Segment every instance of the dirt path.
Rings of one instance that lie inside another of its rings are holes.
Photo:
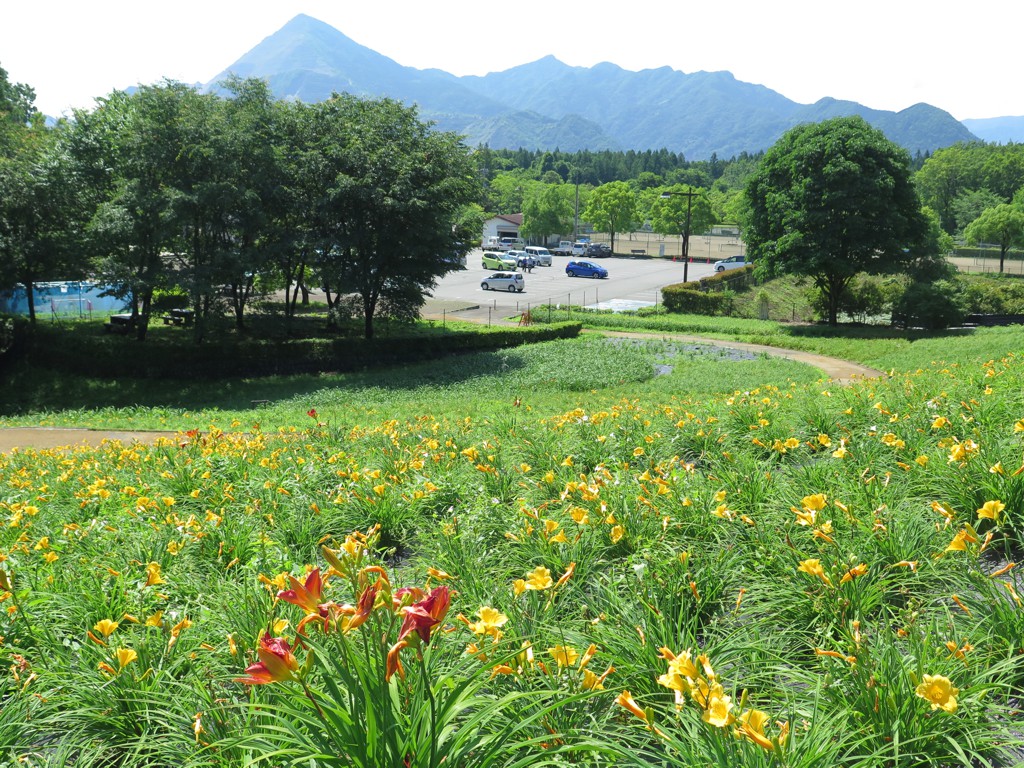
[[[19,427],[17,428],[0,428],[0,453],[7,453],[14,449],[42,449],[63,447],[98,446],[105,440],[118,440],[126,444],[137,442],[146,443],[154,443],[160,438],[173,438],[175,433],[169,432],[110,431],[67,428],[31,427]]]
[[[856,379],[884,377],[884,372],[849,361],[813,353],[750,343],[718,340],[699,336],[665,333],[618,332],[595,329],[594,332],[613,337],[661,339],[714,346],[745,351],[757,354],[763,354],[804,363],[820,369],[827,376],[838,384],[846,384]]]

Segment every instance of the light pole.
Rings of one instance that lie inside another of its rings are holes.
[[[682,257],[684,265],[684,283],[688,282],[688,259],[692,204],[693,197],[699,193],[694,191],[690,186],[686,192],[677,192],[667,191],[662,193],[661,198],[668,198],[674,196],[687,196],[687,208],[685,222],[682,234]]]

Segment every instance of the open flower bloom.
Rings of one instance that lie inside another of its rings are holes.
[[[957,706],[956,696],[960,691],[952,685],[949,679],[940,675],[929,675],[925,674],[922,683],[916,687],[916,694],[930,702],[932,709],[942,709],[950,714],[955,713]]]
[[[765,749],[772,752],[775,748],[775,744],[767,738],[763,729],[769,718],[766,713],[755,709],[749,709],[742,712],[738,720],[739,724],[734,732],[736,736],[746,738]]]
[[[119,626],[118,622],[108,619],[102,619],[94,625],[93,629],[100,633],[105,637],[109,637]]]
[[[559,667],[566,667],[573,666],[579,657],[578,651],[570,646],[557,645],[547,649],[548,653],[553,657]]]
[[[861,563],[848,570],[840,580],[841,583],[847,583],[853,580],[854,578],[865,575],[868,571],[868,565]]]
[[[123,669],[127,665],[137,660],[138,656],[135,650],[127,648],[118,648],[113,656],[119,665],[119,669]]]
[[[947,547],[945,551],[967,551],[967,544],[975,544],[978,540],[972,529],[968,526],[957,533]]]
[[[414,631],[423,643],[429,643],[430,637],[434,627],[443,622],[449,608],[451,596],[449,588],[443,585],[433,589],[426,598],[402,609],[405,616],[399,635],[399,641],[405,640]]]
[[[260,661],[250,666],[245,670],[249,677],[236,679],[237,682],[249,685],[260,685],[296,679],[294,673],[298,671],[299,665],[291,650],[291,646],[285,639],[271,637],[269,633],[265,633],[257,650]]]
[[[290,589],[280,591],[277,596],[281,600],[297,605],[302,608],[309,614],[321,614],[320,604],[323,586],[319,568],[314,568],[306,577],[305,583],[301,583],[289,574]]]
[[[554,583],[549,569],[544,566],[537,566],[528,576],[525,581],[525,590],[531,590],[542,591],[551,588]]]
[[[736,720],[730,711],[732,707],[731,698],[725,694],[723,688],[720,683],[714,683],[711,687],[707,700],[705,711],[702,716],[703,721],[715,727],[725,728]]]
[[[808,559],[800,562],[797,570],[819,578],[827,585],[832,586],[832,582],[824,572],[823,568],[819,559]]]
[[[997,500],[991,500],[986,502],[981,508],[976,511],[979,518],[986,518],[998,522],[1000,515],[1005,508],[1005,504]]]
[[[501,628],[508,620],[508,616],[493,608],[484,606],[477,611],[480,620],[477,622],[464,621],[474,634],[483,635],[490,635],[495,641],[500,640],[502,633]]]

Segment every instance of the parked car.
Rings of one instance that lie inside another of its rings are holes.
[[[593,263],[588,261],[570,261],[566,267],[566,274],[570,277],[580,277],[607,278],[609,274],[608,270],[602,266]]]
[[[486,251],[482,255],[482,266],[486,269],[516,270],[516,260],[508,257],[505,253]]]
[[[496,272],[483,280],[480,287],[484,290],[505,290],[509,292],[523,292],[525,285],[525,280],[523,274],[516,272]]]
[[[525,248],[525,252],[534,259],[536,264],[539,266],[552,266],[552,256],[550,252],[547,248],[535,246],[529,246]]]
[[[750,265],[752,262],[747,261],[745,255],[736,255],[714,262],[714,268],[715,272],[721,272],[732,269],[744,267]]]
[[[557,255],[571,256],[573,243],[572,241],[564,240],[559,242],[558,246],[552,251]]]
[[[591,257],[604,257],[611,256],[612,252],[610,246],[604,243],[592,243],[587,247],[586,256]]]
[[[572,244],[572,246],[570,255],[573,257],[581,256],[585,256],[589,243],[578,241]]]
[[[521,238],[515,237],[510,237],[506,236],[501,238],[497,247],[502,251],[515,250],[521,249],[525,247],[525,243]]]

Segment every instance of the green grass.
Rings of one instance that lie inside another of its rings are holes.
[[[65,375],[21,366],[8,379],[0,409],[0,425],[78,426],[117,429],[193,429],[216,425],[223,429],[259,422],[265,429],[292,424],[296,413],[315,407],[337,421],[349,421],[388,412],[398,414],[431,409],[433,403],[444,400],[459,402],[469,415],[500,412],[518,397],[545,412],[562,408],[567,400],[583,404],[595,400],[590,391],[600,391],[600,400],[639,395],[645,392],[686,391],[698,394],[729,392],[744,387],[748,381],[809,382],[821,376],[816,370],[800,364],[763,357],[736,362],[716,356],[677,354],[672,348],[655,342],[638,346],[612,343],[595,337],[569,342],[544,343],[509,350],[461,355],[444,360],[352,374],[312,375],[224,381],[180,381],[70,379]],[[671,365],[671,375],[654,377],[656,364]]]
[[[678,342],[582,338],[360,374],[234,382],[133,384],[129,395],[96,382],[60,383],[21,369],[22,412],[3,424],[50,422],[92,426],[198,428],[200,432],[165,444],[0,454],[0,661],[8,672],[0,683],[0,764],[119,766],[351,765],[356,754],[369,766],[532,765],[888,768],[892,766],[1021,765],[1019,702],[1024,690],[1020,562],[1024,515],[1024,361],[1016,328],[910,338],[863,330],[839,339],[748,320],[677,320],[746,337],[787,338],[894,370],[891,377],[826,388],[816,370],[786,361],[689,348]],[[240,683],[249,665],[281,658],[274,682],[260,687]],[[444,585],[452,607],[438,619],[425,599]],[[735,735],[743,719],[758,723],[765,717],[760,741]],[[290,577],[314,590],[308,610],[298,605]],[[410,615],[423,623],[429,644],[415,630],[399,636]],[[287,640],[292,663],[265,634]],[[322,590],[308,577],[312,567],[327,578]],[[389,656],[404,665],[388,679]]]

